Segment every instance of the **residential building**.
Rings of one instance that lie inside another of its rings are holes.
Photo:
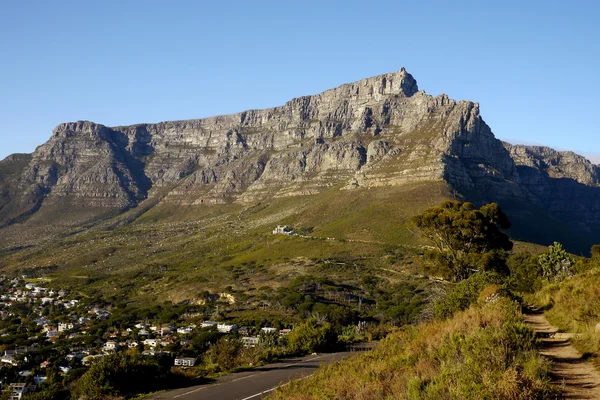
[[[233,331],[237,330],[237,325],[233,324],[218,324],[217,327],[218,331],[222,333],[229,333]]]
[[[259,338],[255,336],[245,336],[241,338],[242,342],[245,347],[256,347],[259,343]]]
[[[195,365],[196,359],[194,358],[175,358],[174,363],[175,366],[187,367],[191,367]]]
[[[192,333],[193,329],[194,328],[188,327],[181,327],[177,329],[177,333],[180,334],[186,335]]]
[[[35,391],[36,387],[35,385],[28,385],[25,383],[12,383],[9,385],[11,392],[11,400],[18,400],[22,399],[24,394]]]
[[[287,225],[278,225],[272,232],[272,234],[292,235],[293,233],[292,228]]]
[[[115,341],[109,341],[104,344],[104,348],[102,348],[106,351],[114,351],[118,350],[119,346]]]

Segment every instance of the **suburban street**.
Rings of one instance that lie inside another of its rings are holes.
[[[314,355],[285,360],[256,368],[252,370],[227,375],[220,378],[211,383],[168,391],[151,396],[150,399],[157,400],[175,399],[186,400],[207,400],[211,399],[228,400],[248,400],[265,398],[278,385],[294,379],[311,376],[321,365],[337,361],[349,356],[359,354],[355,352],[339,352],[334,353]]]

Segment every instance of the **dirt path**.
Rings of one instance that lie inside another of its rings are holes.
[[[556,384],[564,387],[564,399],[600,399],[600,373],[588,362],[583,359],[581,355],[569,342],[567,334],[557,334],[557,329],[550,325],[541,312],[532,310],[524,315],[525,322],[543,338],[543,342],[541,350],[541,354],[550,359],[553,363],[552,369],[553,381]]]

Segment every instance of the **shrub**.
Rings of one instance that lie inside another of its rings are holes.
[[[150,391],[159,386],[169,367],[162,366],[154,359],[126,355],[118,353],[103,358],[93,363],[89,370],[78,380],[72,393],[72,399],[99,400],[115,396],[128,395]]]
[[[495,273],[489,272],[485,272],[476,274],[456,284],[446,297],[438,301],[434,305],[434,314],[437,319],[445,319],[451,317],[458,311],[464,310],[477,301],[481,292],[485,286],[492,284],[500,284],[502,280],[501,276]]]
[[[272,396],[276,399],[303,400],[327,398],[352,399],[498,399],[547,399],[558,398],[558,392],[549,384],[548,363],[534,351],[537,344],[533,331],[524,325],[518,306],[504,297],[498,301],[457,313],[452,319],[403,328],[387,337],[371,352],[323,368],[306,380],[297,381],[276,390]]]
[[[542,288],[543,275],[542,268],[537,257],[527,252],[512,254],[508,259],[507,264],[510,271],[510,276],[508,280],[509,287],[517,292],[531,293]]]
[[[540,254],[539,258],[539,262],[542,268],[543,275],[550,280],[558,282],[566,278],[572,277],[573,273],[572,268],[574,261],[572,257],[563,249],[561,244],[555,241],[554,244],[549,247],[547,252]]]
[[[336,343],[337,335],[329,322],[323,322],[319,323],[316,319],[311,319],[297,326],[288,336],[288,346],[291,351],[296,354],[318,352],[330,349]]]
[[[212,345],[206,354],[205,358],[207,362],[216,366],[217,370],[225,372],[230,370],[240,365],[239,358],[242,348],[242,342],[238,339],[231,336],[227,338],[222,338]]]

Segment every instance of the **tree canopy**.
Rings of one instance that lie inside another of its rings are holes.
[[[447,201],[438,206],[431,207],[413,218],[413,222],[420,228],[424,236],[431,240],[434,246],[433,250],[427,251],[426,256],[436,273],[453,280],[463,280],[475,272],[492,270],[503,273],[508,273],[505,261],[507,251],[511,250],[513,245],[508,236],[501,230],[510,228],[510,223],[507,217],[496,203],[487,204],[478,209],[471,202]]]

